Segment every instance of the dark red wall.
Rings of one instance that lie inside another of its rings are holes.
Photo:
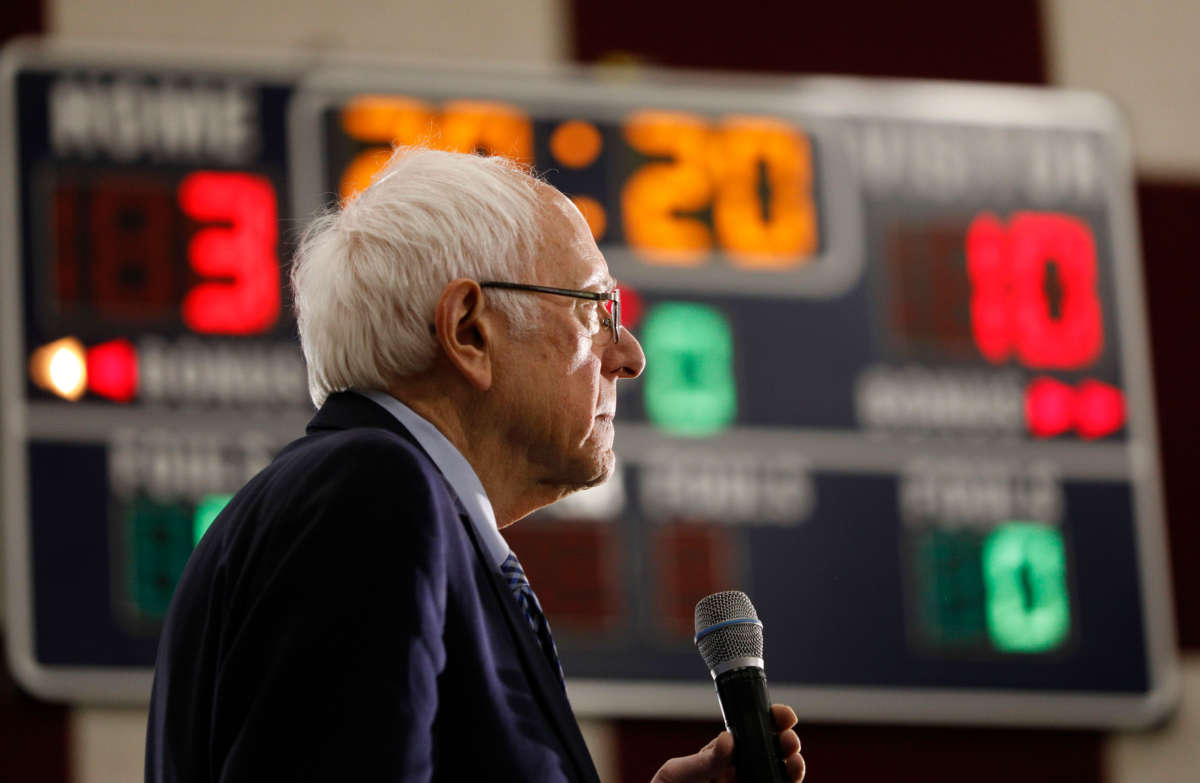
[[[1042,84],[1046,77],[1039,4],[1033,0],[1014,0],[982,13],[977,5],[949,0],[901,3],[823,3],[707,0],[647,2],[636,0],[573,1],[572,42],[575,59],[590,63],[615,53],[629,53],[659,65],[713,69],[995,81]]]
[[[1197,339],[1200,335],[1197,301],[1200,287],[1200,181],[1166,181],[1141,178],[1138,184],[1139,213],[1154,369],[1174,597],[1180,646],[1185,650],[1200,650],[1200,546],[1200,530],[1195,523],[1200,513],[1200,503],[1191,484],[1200,461],[1200,405],[1197,400],[1198,364]]]

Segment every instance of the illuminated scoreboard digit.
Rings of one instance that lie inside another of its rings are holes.
[[[684,75],[341,66],[215,66],[212,58],[114,61],[79,52],[30,49],[10,52],[5,104],[15,180],[5,216],[4,389],[10,645],[19,677],[36,692],[68,698],[144,699],[157,628],[189,551],[240,484],[301,430],[310,410],[283,279],[293,224],[366,188],[398,143],[507,156],[531,167],[578,205],[622,289],[623,315],[649,359],[642,378],[621,384],[615,477],[506,529],[553,620],[577,712],[595,715],[711,715],[711,694],[691,641],[692,606],[707,593],[736,587],[750,594],[767,624],[773,693],[810,719],[963,721],[1010,724],[1124,726],[1151,723],[1170,706],[1175,678],[1150,385],[1126,142],[1111,107],[1092,95],[992,87]]]

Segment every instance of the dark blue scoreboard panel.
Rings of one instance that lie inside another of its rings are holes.
[[[311,411],[284,282],[295,235],[310,214],[364,188],[397,143],[505,155],[532,166],[577,203],[621,284],[624,313],[650,360],[645,375],[622,388],[613,481],[544,509],[506,531],[552,618],[577,711],[594,715],[712,715],[711,684],[690,639],[694,602],[721,588],[747,591],[765,622],[771,692],[807,718],[1110,726],[1146,725],[1172,705],[1175,673],[1145,329],[1126,137],[1110,105],[1093,95],[998,87],[640,73],[614,77],[573,70],[512,72],[255,61],[200,53],[167,57],[27,47],[7,51],[2,154],[15,176],[4,196],[3,319],[4,485],[9,654],[21,681],[40,695],[73,700],[145,700],[158,630],[183,563],[231,494],[301,429]]]

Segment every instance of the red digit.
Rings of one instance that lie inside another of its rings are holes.
[[[1014,336],[1011,327],[1009,296],[1010,279],[1008,237],[1004,227],[994,215],[985,213],[976,217],[968,229],[966,244],[968,275],[972,285],[971,310],[972,330],[977,345],[982,353],[989,361],[999,364],[1007,360],[1011,351]]]
[[[1058,213],[1016,213],[1006,229],[994,215],[983,213],[972,222],[966,238],[967,267],[973,290],[971,302],[972,330],[979,350],[991,363],[1005,363],[1015,349],[1022,364],[1032,368],[1076,369],[1087,365],[1098,357],[1103,347],[1101,308],[1096,289],[1097,266],[1095,244],[1089,227],[1080,220]],[[1058,274],[1059,301],[1056,313],[1046,286],[1052,263]]]
[[[200,171],[187,176],[179,185],[178,200],[183,212],[197,222],[230,224],[199,229],[189,243],[188,254],[191,267],[199,276],[229,280],[196,284],[185,296],[182,306],[182,318],[189,328],[199,333],[245,335],[267,332],[276,322],[280,311],[280,271],[277,257],[276,194],[272,185],[265,177],[237,172]]]
[[[76,207],[79,195],[79,189],[73,182],[59,182],[54,191],[53,234],[55,241],[55,288],[58,306],[62,310],[73,308],[79,304],[79,265],[77,211]]]
[[[171,299],[172,279],[169,251],[171,212],[168,196],[156,182],[140,178],[113,176],[99,180],[93,188],[91,213],[92,253],[91,274],[92,297],[99,314],[115,317],[148,318],[158,316]]]
[[[1049,213],[1017,213],[1010,222],[1014,320],[1019,358],[1028,367],[1069,369],[1086,366],[1099,355],[1103,341],[1101,308],[1096,291],[1096,251],[1090,230],[1083,222],[1065,215]],[[1062,290],[1060,312],[1055,319],[1046,290],[1046,278],[1050,261],[1057,265]]]

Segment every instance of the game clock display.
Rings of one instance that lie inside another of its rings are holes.
[[[1125,133],[1110,105],[1093,95],[997,87],[648,72],[541,71],[297,63],[193,54],[111,56],[76,48],[29,44],[5,52],[5,158],[16,175],[4,207],[4,457],[11,658],[25,687],[59,699],[144,701],[158,629],[187,556],[233,493],[295,436],[311,414],[285,279],[295,240],[311,216],[357,198],[400,144],[508,156],[564,192],[583,214],[622,291],[623,317],[649,359],[642,378],[621,383],[613,480],[544,509],[506,530],[551,617],[577,712],[599,716],[709,714],[712,700],[690,638],[694,602],[723,588],[747,591],[765,622],[773,692],[810,719],[948,721],[1037,725],[1134,726],[1154,721],[1171,703],[1175,678],[1145,329]]]

